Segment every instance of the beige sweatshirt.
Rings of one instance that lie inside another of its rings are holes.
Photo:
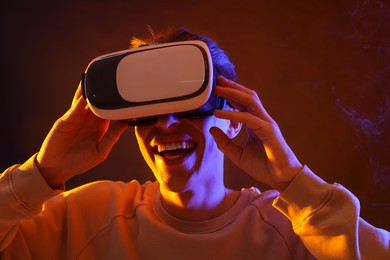
[[[0,177],[0,259],[147,259],[326,259],[390,259],[390,235],[387,231],[375,228],[359,218],[359,202],[349,191],[337,184],[327,184],[305,167],[282,195],[272,191],[261,193],[255,189],[243,189],[239,198],[235,205],[222,215],[206,221],[185,221],[174,217],[164,210],[160,202],[159,184],[155,182],[148,182],[141,184],[135,181],[129,183],[105,181],[91,183],[67,192],[50,190],[31,159],[21,166],[14,166],[5,171]]]

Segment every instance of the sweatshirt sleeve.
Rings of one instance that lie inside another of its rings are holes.
[[[9,168],[3,173],[0,176],[0,251],[7,247],[15,237],[19,227],[19,222],[23,219],[27,219],[33,217],[41,212],[43,203],[50,198],[63,191],[60,190],[54,191],[48,186],[38,170],[34,162],[36,154],[22,165],[16,165]]]
[[[390,259],[390,233],[382,229],[376,228],[372,226],[359,217],[360,212],[360,204],[357,198],[350,192],[339,184],[328,184],[309,170],[309,168],[305,166],[301,172],[286,189],[286,190],[275,199],[273,205],[292,222],[295,233],[299,236],[306,247],[317,259]]]

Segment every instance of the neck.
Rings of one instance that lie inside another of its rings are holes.
[[[171,215],[184,220],[198,221],[210,219],[218,216],[222,214],[232,207],[239,196],[240,192],[225,188],[223,184],[218,187],[214,184],[209,187],[198,187],[182,192],[173,192],[164,188],[160,185],[161,201],[164,207]]]

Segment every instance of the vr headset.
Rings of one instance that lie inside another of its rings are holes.
[[[180,117],[194,118],[211,115],[215,109],[222,109],[226,101],[215,95],[212,88],[216,85],[216,74],[208,47],[203,41],[182,41],[170,43],[151,45],[112,53],[97,57],[91,61],[83,75],[82,82],[83,95],[93,113],[104,119],[115,120],[127,120],[130,125],[141,125],[156,122],[159,115],[170,114]]]

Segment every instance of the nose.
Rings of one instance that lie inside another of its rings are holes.
[[[165,128],[167,129],[172,126],[177,125],[179,122],[179,120],[175,115],[171,114],[166,114],[168,115],[163,115],[158,117],[156,124],[157,127]]]

